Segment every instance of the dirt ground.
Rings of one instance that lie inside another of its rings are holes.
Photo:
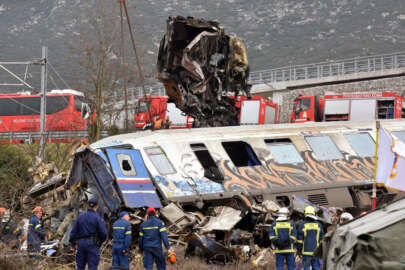
[[[6,269],[9,270],[27,270],[31,269],[60,270],[72,270],[76,268],[74,262],[70,263],[57,263],[56,260],[73,259],[74,254],[67,254],[59,255],[59,257],[51,259],[43,256],[40,261],[35,261],[28,258],[26,253],[7,250],[0,250],[0,270]],[[186,258],[182,255],[178,254],[176,263],[172,265],[167,265],[167,270],[265,270],[269,270],[274,269],[274,262],[270,257],[268,266],[265,268],[254,268],[250,262],[238,262],[228,265],[220,265],[208,264],[203,260],[197,257]],[[133,253],[131,259],[131,263],[130,270],[143,270],[142,257]],[[112,262],[111,256],[107,255],[108,250],[105,250],[100,262],[99,269],[102,270],[106,270],[111,266]]]

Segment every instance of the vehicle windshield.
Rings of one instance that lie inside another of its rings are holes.
[[[304,99],[299,99],[298,102],[297,107],[297,111],[305,111],[309,109],[310,107],[310,99],[308,98]]]
[[[138,104],[136,111],[138,113],[144,113],[148,112],[148,102],[140,101]]]

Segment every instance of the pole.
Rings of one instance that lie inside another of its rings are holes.
[[[45,139],[46,133],[45,135],[46,123],[46,99],[47,77],[47,65],[48,51],[46,46],[42,47],[41,76],[41,98],[40,119],[40,133],[41,135],[40,140],[40,144],[39,155],[42,160],[44,160],[45,150],[44,152],[46,137]]]
[[[125,44],[124,31],[123,10],[123,5],[124,4],[120,3],[120,9],[121,29],[121,56],[122,60],[123,76],[124,97],[124,108],[125,112],[124,125],[125,131],[127,132],[129,131],[128,126],[128,102],[127,81],[126,71],[125,52]]]
[[[375,210],[376,208],[376,201],[377,197],[376,192],[377,194],[376,183],[377,172],[378,162],[378,143],[379,137],[380,121],[376,121],[376,143],[374,161],[374,177],[372,193],[372,210]]]

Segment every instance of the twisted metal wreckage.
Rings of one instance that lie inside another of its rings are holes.
[[[235,100],[228,95],[237,96],[241,92],[250,97],[250,86],[247,82],[249,74],[249,68],[245,44],[240,37],[226,33],[224,29],[220,27],[218,22],[178,16],[169,18],[167,22],[167,32],[161,40],[157,62],[158,78],[165,86],[167,95],[173,100],[178,108],[195,119],[195,126],[226,126],[233,123],[237,123],[238,112],[234,105]]]
[[[212,262],[227,262],[256,254],[256,261],[266,261],[270,253],[267,232],[280,206],[290,206],[293,219],[297,221],[302,218],[305,205],[315,205],[322,222],[326,225],[333,223],[329,207],[339,207],[357,212],[369,208],[371,204],[370,197],[373,168],[372,148],[375,122],[341,123],[327,123],[210,128],[202,129],[147,131],[108,137],[89,146],[81,147],[76,151],[70,173],[64,186],[59,186],[58,181],[50,179],[48,184],[44,183],[42,188],[52,195],[48,200],[59,203],[58,208],[48,211],[52,216],[50,228],[55,228],[63,243],[67,244],[71,225],[83,204],[89,197],[98,196],[102,215],[108,223],[113,222],[122,209],[130,211],[133,225],[133,235],[137,235],[138,226],[142,221],[147,206],[152,206],[160,209],[160,215],[166,223],[171,241],[180,245],[187,245],[186,253],[200,255]],[[405,131],[405,120],[387,120],[382,123],[384,128],[397,134]],[[380,205],[393,199],[394,194],[379,188]],[[63,187],[70,196],[56,198]],[[328,141],[328,149],[317,147],[320,141]],[[47,195],[37,187],[33,194]],[[50,186],[55,186],[56,194]]]

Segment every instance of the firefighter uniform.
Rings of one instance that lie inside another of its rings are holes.
[[[119,219],[113,223],[113,261],[112,266],[119,266],[124,268],[129,269],[129,250],[131,242],[131,223],[122,218],[129,213],[125,212],[120,212],[120,219]]]
[[[45,234],[43,230],[42,225],[40,221],[36,215],[34,215],[29,219],[28,228],[27,243],[28,247],[27,248],[28,252],[40,252],[40,248],[41,240],[45,238]]]
[[[107,236],[107,230],[104,222],[98,214],[92,209],[90,209],[86,212],[80,214],[75,223],[71,232],[70,237],[70,242],[72,246],[77,246],[76,261],[76,265],[78,270],[84,270],[88,263],[88,270],[96,270],[98,267],[100,256],[99,252],[99,248],[104,241],[106,240]],[[90,199],[88,203],[91,207],[93,202],[97,206],[97,200]]]
[[[318,246],[324,235],[323,225],[318,221],[315,215],[315,209],[310,207],[305,208],[306,215],[305,220],[301,222],[298,228],[298,237],[297,244],[298,250],[303,256],[304,270],[309,270],[312,265],[312,270],[320,270],[320,262],[319,258],[313,256],[314,251]]]
[[[288,212],[288,208],[284,214],[284,207],[279,210],[280,215],[277,220],[273,222],[271,226],[268,234],[271,241],[275,247],[276,259],[276,270],[283,270],[284,266],[284,260],[286,260],[288,270],[295,270],[295,252],[294,245],[297,239],[297,233],[295,224],[287,218]]]
[[[139,236],[139,243],[140,251],[144,253],[143,263],[146,270],[153,270],[153,263],[155,262],[157,266],[157,270],[166,270],[166,263],[162,247],[162,240],[164,244],[166,249],[169,251],[170,247],[167,234],[166,229],[162,221],[154,216],[149,216],[147,220],[141,224]]]

